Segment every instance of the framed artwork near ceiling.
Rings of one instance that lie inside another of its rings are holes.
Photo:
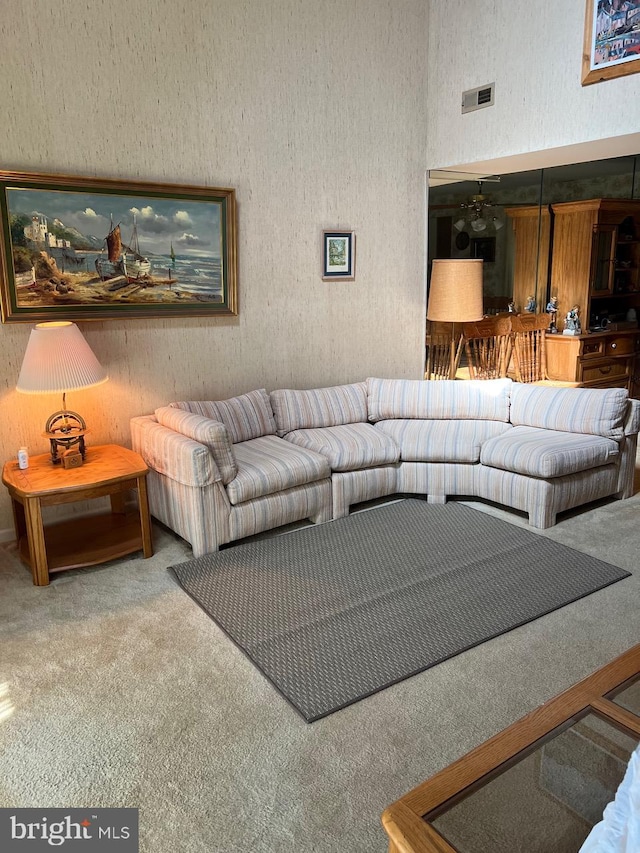
[[[586,10],[582,71],[582,86],[640,72],[640,0],[587,0]]]
[[[355,280],[355,233],[351,231],[323,231],[323,269],[322,276],[323,280]]]
[[[481,259],[486,262],[494,262],[496,257],[496,237],[484,237],[482,238],[471,238],[471,257],[475,259]]]
[[[63,319],[95,320],[158,317],[237,315],[236,203],[234,189],[88,178],[75,176],[0,172],[0,299],[3,323]]]

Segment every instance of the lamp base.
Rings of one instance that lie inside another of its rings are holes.
[[[50,444],[52,464],[61,464],[63,453],[76,446],[84,461],[86,452],[84,436],[88,432],[84,419],[77,413],[66,410],[61,410],[51,415],[47,421],[43,435],[49,438]]]

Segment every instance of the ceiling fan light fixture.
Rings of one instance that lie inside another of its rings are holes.
[[[462,202],[460,206],[464,212],[463,219],[454,223],[454,228],[459,231],[462,230],[460,223],[466,224],[465,219],[468,223],[473,231],[478,232],[485,231],[488,226],[494,226],[497,231],[504,225],[496,216],[486,216],[487,212],[491,210],[494,206],[482,192],[482,181],[478,181],[478,193],[470,196],[469,201]]]

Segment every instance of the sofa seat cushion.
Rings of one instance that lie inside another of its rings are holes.
[[[545,387],[514,383],[512,390],[510,419],[513,426],[528,426],[577,433],[597,435],[620,440],[624,432],[624,422],[628,407],[628,392],[620,388],[602,389]]]
[[[376,429],[390,436],[399,447],[401,461],[421,462],[476,463],[480,461],[481,447],[485,441],[513,429],[509,424],[498,421],[476,420],[427,420],[396,419],[380,421],[376,424]]]
[[[230,504],[237,505],[251,499],[279,492],[284,490],[330,477],[330,467],[325,457],[296,446],[275,436],[265,436],[234,445],[234,450],[237,467],[236,477],[226,486]]]
[[[223,423],[227,430],[233,444],[257,438],[262,436],[275,434],[276,426],[268,394],[265,389],[258,389],[248,393],[222,401],[187,401],[170,403],[172,407],[180,409]]]
[[[312,429],[301,429],[288,433],[285,438],[289,442],[314,451],[326,457],[333,471],[349,471],[395,463],[399,461],[399,448],[392,438],[377,430],[369,423],[353,423],[338,426]]]
[[[579,472],[617,461],[619,446],[617,442],[605,437],[519,426],[484,443],[481,450],[480,460],[483,465],[533,477],[549,479]]]
[[[508,379],[458,381],[454,380],[408,380],[367,378],[368,398],[368,419],[372,422],[403,418],[457,420],[489,420],[509,422],[510,389],[513,383]]]
[[[367,421],[367,400],[366,383],[360,382],[347,385],[329,387],[307,390],[279,389],[271,392],[270,398],[277,428],[277,434],[283,436],[295,430],[327,427]]]

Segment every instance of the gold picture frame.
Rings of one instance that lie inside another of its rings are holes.
[[[587,0],[586,9],[582,71],[582,85],[588,85],[606,80],[640,72],[640,0],[625,0],[615,3],[610,0]]]
[[[66,319],[96,320],[157,317],[237,315],[237,284],[236,205],[234,189],[3,171],[0,175],[0,300],[3,323]]]

